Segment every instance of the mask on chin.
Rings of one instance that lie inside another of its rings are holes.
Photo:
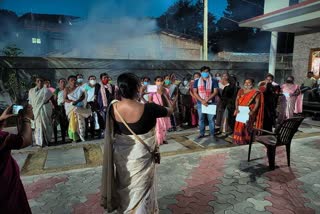
[[[293,83],[293,80],[289,79],[290,80],[286,80],[286,83]]]

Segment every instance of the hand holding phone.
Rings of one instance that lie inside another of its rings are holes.
[[[22,110],[23,110],[23,106],[21,105],[14,104],[12,107],[12,114],[17,115],[18,115],[19,111]]]

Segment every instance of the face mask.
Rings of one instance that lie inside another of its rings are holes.
[[[209,73],[205,72],[202,72],[201,75],[203,78],[208,78],[209,77]]]
[[[244,85],[244,88],[247,89],[251,89],[252,87],[252,85]]]
[[[221,79],[221,77],[216,77],[216,78],[219,82]]]
[[[200,78],[194,78],[194,80],[198,80]]]
[[[287,82],[285,83],[293,83],[293,80],[289,79],[285,81]]]
[[[95,85],[96,84],[96,80],[89,80],[90,85]]]
[[[79,83],[82,83],[83,82],[83,78],[81,78],[77,79],[78,84]]]
[[[143,85],[146,86],[150,83],[148,82],[143,82]]]
[[[109,79],[103,79],[102,82],[103,85],[107,85],[109,81],[107,80]]]
[[[168,85],[172,82],[170,80],[166,80],[164,81],[165,85]]]
[[[183,81],[183,84],[186,85],[188,84],[188,81],[184,80],[186,81]]]
[[[110,84],[114,83],[113,82],[111,79],[109,82],[108,80],[109,84]]]

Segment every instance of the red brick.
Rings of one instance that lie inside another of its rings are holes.
[[[68,178],[66,177],[55,177],[51,178],[43,178],[38,180],[33,183],[24,185],[25,190],[28,197],[28,199],[33,199],[37,198],[44,192],[55,187],[56,184],[68,181]]]

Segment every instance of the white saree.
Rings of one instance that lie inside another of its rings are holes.
[[[155,176],[156,172],[156,166],[153,155],[149,152],[145,146],[141,143],[132,135],[121,135],[117,134],[113,135],[113,122],[108,111],[106,130],[106,139],[104,151],[104,156],[102,182],[102,196],[101,205],[110,212],[117,210],[118,213],[133,214],[154,214],[159,213],[156,192],[156,180]],[[138,135],[152,151],[156,144],[154,131],[150,131],[148,134]]]
[[[32,107],[33,109],[34,119],[35,133],[34,131],[36,145],[42,146],[50,142],[52,137],[53,130],[52,123],[52,106],[50,102],[49,101],[50,99],[53,95],[51,91],[44,87],[41,90],[36,87],[29,90],[29,103]]]
[[[86,102],[86,93],[83,89],[82,87],[77,87],[75,90],[67,95],[69,100],[75,101],[79,100],[83,93],[85,94],[85,97],[80,106],[75,106],[71,103],[65,103],[65,106],[66,114],[69,120],[68,134],[69,138],[75,141],[79,140],[80,137],[81,141],[85,141],[85,118],[89,117],[91,113],[91,110],[86,108],[87,103]]]

